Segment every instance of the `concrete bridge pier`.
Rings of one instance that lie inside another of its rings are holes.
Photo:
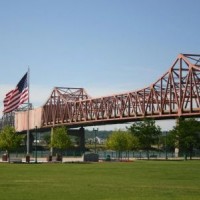
[[[80,151],[84,151],[85,149],[85,130],[82,126],[80,129],[70,129],[68,130],[68,134],[72,136],[76,136],[77,138],[78,148]]]
[[[54,129],[54,127],[52,127],[51,130],[50,135],[51,141],[52,141]],[[53,147],[51,147],[50,150],[50,155],[53,156]]]

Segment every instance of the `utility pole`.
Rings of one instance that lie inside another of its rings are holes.
[[[38,141],[37,132],[37,126],[35,126],[35,163],[37,163],[37,139]]]
[[[167,131],[165,131],[165,160],[169,159],[168,158],[167,151]]]

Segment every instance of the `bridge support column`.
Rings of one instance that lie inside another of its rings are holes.
[[[75,136],[79,139],[77,140],[78,142],[78,149],[83,152],[84,150],[85,152],[85,130],[82,126],[81,128],[77,130],[78,129],[69,129],[68,132],[69,135]]]
[[[177,158],[179,157],[179,142],[177,139],[176,143],[175,152],[174,150],[175,158]],[[179,125],[180,118],[176,118],[176,126],[180,126]]]
[[[83,151],[85,150],[85,130],[82,126],[79,130],[80,144],[80,150]]]
[[[178,158],[179,156],[179,148],[175,148],[175,158]]]
[[[51,134],[50,136],[51,138],[50,137],[51,143],[53,138],[54,127],[51,127]],[[53,147],[50,147],[50,156],[53,156]]]

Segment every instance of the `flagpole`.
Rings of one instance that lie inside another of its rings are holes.
[[[29,147],[30,143],[30,139],[29,126],[29,110],[30,96],[29,86],[30,84],[30,70],[28,66],[27,82],[28,86],[28,103],[27,118],[27,154],[29,157],[30,149],[30,145]]]

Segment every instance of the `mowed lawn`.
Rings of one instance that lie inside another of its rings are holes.
[[[200,161],[137,161],[133,162],[113,162],[101,163],[79,164],[8,164],[0,163],[0,200],[64,200],[68,199],[71,200],[75,199],[86,200],[98,200],[102,199],[109,200],[132,200],[142,199],[149,200],[164,199],[168,200],[175,199],[185,200],[192,199],[200,200]]]

